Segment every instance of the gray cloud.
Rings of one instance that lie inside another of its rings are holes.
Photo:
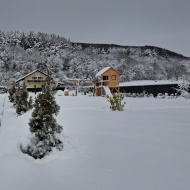
[[[0,29],[4,31],[22,31],[27,32],[32,31],[39,32],[54,33],[64,37],[69,38],[73,41],[79,42],[100,43],[112,43],[124,45],[153,45],[169,49],[169,50],[177,52],[190,57],[190,40],[189,36],[190,32],[190,13],[189,9],[190,5],[190,0],[107,0],[31,0],[0,0]]]

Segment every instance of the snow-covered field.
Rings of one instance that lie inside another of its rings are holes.
[[[18,118],[6,94],[0,94],[0,119],[1,123],[0,134],[0,190],[108,190],[190,190],[190,100],[180,99],[130,98],[125,98],[126,105],[124,112],[114,112],[109,109],[109,104],[105,98],[101,97],[91,97],[83,95],[76,97],[56,96],[57,102],[61,107],[60,113],[57,118],[57,122],[63,126],[64,149],[61,152],[55,151],[41,160],[35,160],[21,152],[19,148],[20,144],[26,142],[30,134],[28,124],[27,124],[31,115],[31,110]]]

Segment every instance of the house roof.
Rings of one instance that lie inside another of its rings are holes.
[[[104,73],[111,68],[113,69],[112,67],[106,67],[104,68],[97,73],[95,77],[99,77],[100,76]],[[118,71],[114,69],[115,70],[115,71],[119,73]]]
[[[100,76],[109,69],[112,67],[106,67],[104,68],[97,73],[95,77],[99,77]]]
[[[17,80],[16,83],[21,81],[25,79],[23,78],[25,78],[30,75],[36,72],[39,72],[47,76],[48,75],[44,73],[37,69],[28,74]]]
[[[63,85],[65,84],[62,82],[58,82],[58,84]]]
[[[178,84],[181,82],[179,81],[163,80],[140,80],[136,81],[124,82],[119,83],[119,85],[120,87],[125,86],[141,86],[156,85],[165,85],[174,84]]]
[[[92,82],[92,80],[88,79],[69,79],[70,82],[78,82],[76,83],[83,82]]]

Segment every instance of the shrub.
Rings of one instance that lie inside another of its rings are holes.
[[[123,105],[121,101],[124,99],[124,95],[120,93],[115,93],[114,92],[113,97],[109,97],[108,94],[106,97],[107,99],[110,103],[111,104],[110,107],[111,110],[115,111],[119,110],[117,111],[123,111],[123,110],[125,103],[124,101]]]

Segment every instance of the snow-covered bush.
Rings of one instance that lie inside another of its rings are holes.
[[[150,94],[146,93],[125,93],[126,98],[127,97],[131,97],[135,98],[138,97],[136,98],[150,97],[154,97],[154,96],[151,92]]]
[[[132,97],[136,98],[137,96],[135,92],[134,94],[133,92]]]
[[[175,97],[173,93],[170,95],[171,100],[172,99],[176,98]]]
[[[162,99],[163,98],[163,94],[161,93],[160,92],[157,96],[158,99]]]
[[[151,92],[148,97],[153,98],[154,96]]]
[[[184,90],[181,92],[181,96],[187,99],[189,99],[190,97],[190,93],[188,91]]]
[[[170,99],[170,97],[168,93],[165,93],[165,97],[166,99]]]
[[[150,96],[146,93],[145,95],[144,93],[144,97],[148,97]]]
[[[62,150],[63,146],[63,144],[59,138],[58,139],[58,134],[60,134],[62,130],[62,126],[57,123],[55,118],[54,118],[58,113],[60,109],[55,100],[54,93],[51,86],[50,87],[51,77],[51,73],[49,69],[47,69],[48,71],[48,76],[47,76],[43,91],[37,95],[34,105],[34,109],[32,113],[32,117],[30,119],[29,124],[30,128],[30,132],[35,135],[35,139],[32,139],[30,144],[29,145],[24,147],[21,145],[21,150],[36,159],[40,158],[40,159],[44,157],[47,153],[51,151],[53,147],[57,148],[58,150]]]
[[[159,93],[157,96],[158,99],[173,99],[178,97],[176,93],[175,92],[175,96],[173,93],[169,95],[168,93],[164,93],[163,95],[163,93]]]
[[[124,99],[124,94],[120,93],[115,93],[114,92],[113,97],[109,97],[108,94],[106,97],[108,101],[109,101],[111,105],[110,104],[110,109],[114,111],[118,110],[119,111],[123,111],[123,110],[125,103],[124,101],[123,105],[121,101]]]

